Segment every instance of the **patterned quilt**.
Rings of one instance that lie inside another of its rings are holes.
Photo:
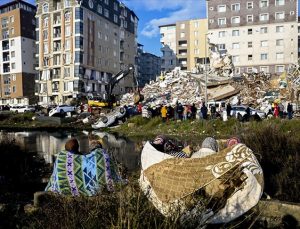
[[[115,184],[122,181],[118,173],[115,165],[108,154],[104,149],[97,149],[86,155],[79,155],[64,151],[59,153],[55,162],[53,172],[45,191],[50,191],[61,194],[77,196],[81,195],[88,196],[92,196],[104,190],[110,191],[114,191]]]

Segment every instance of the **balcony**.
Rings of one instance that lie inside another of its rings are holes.
[[[9,50],[9,45],[7,46],[2,47],[3,52],[5,50]]]
[[[3,62],[8,62],[10,59],[10,57],[8,56],[4,57],[3,58]]]
[[[61,25],[61,21],[62,20],[58,19],[53,21],[53,25],[56,26],[58,25],[59,27]]]
[[[2,23],[2,28],[7,28],[8,27],[8,23],[4,23],[3,25]]]
[[[53,38],[61,38],[61,33],[54,33],[53,36]]]
[[[4,68],[3,71],[5,73],[9,73],[10,72],[10,68],[8,67],[9,68]]]

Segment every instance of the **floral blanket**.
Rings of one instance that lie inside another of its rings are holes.
[[[65,151],[60,152],[55,162],[53,172],[45,191],[50,191],[61,194],[77,196],[81,195],[88,196],[92,196],[104,190],[110,191],[114,191],[115,184],[122,181],[118,173],[115,165],[108,154],[104,149],[97,149],[86,155],[81,155],[75,154]]]

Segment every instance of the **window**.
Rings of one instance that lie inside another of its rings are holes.
[[[235,72],[236,74],[240,74],[240,68],[239,67],[235,67]]]
[[[260,21],[265,21],[269,20],[269,14],[267,13],[263,13],[265,14],[260,14]]]
[[[285,0],[275,0],[275,5],[278,6],[283,6],[285,4]]]
[[[65,22],[70,22],[71,18],[71,14],[70,11],[67,11],[65,14]]]
[[[260,0],[260,8],[267,7],[268,7],[269,3],[269,1],[267,0]]]
[[[45,17],[43,20],[43,25],[44,27],[48,27],[48,17]]]
[[[240,17],[238,16],[233,17],[231,19],[231,23],[235,24],[240,23]]]
[[[12,89],[13,93],[16,93],[16,86],[13,86]]]
[[[238,63],[240,61],[240,57],[238,56],[232,56],[232,62],[234,63]]]
[[[181,32],[180,34],[180,38],[184,38],[185,36],[185,32]]]
[[[253,15],[247,15],[247,22],[253,22]]]
[[[108,18],[109,18],[109,11],[106,9],[104,9],[104,16]]]
[[[66,52],[65,55],[65,64],[70,64],[71,60],[71,53],[70,52]]]
[[[231,10],[234,11],[239,11],[240,9],[240,3],[236,3],[231,5]]]
[[[124,28],[127,28],[128,26],[127,21],[124,21]]]
[[[251,53],[249,56],[248,54],[248,59],[249,61],[253,60],[253,55]]]
[[[14,21],[14,16],[10,16],[10,23],[13,23]]]
[[[262,42],[261,40],[261,47],[268,47],[268,41],[267,40],[263,40]]]
[[[194,27],[197,28],[199,27],[199,22],[194,22]]]
[[[232,43],[232,49],[239,49],[240,47],[239,43]]]
[[[284,12],[276,12],[275,15],[275,19],[280,20],[280,19],[284,19],[284,16],[285,18]]]
[[[118,23],[118,16],[116,15],[114,15],[114,22],[117,23]]]
[[[215,23],[214,22],[214,19],[210,19],[209,22],[211,24]]]
[[[107,40],[108,42],[108,36],[106,35],[104,37],[106,42]]]
[[[11,54],[11,58],[14,58],[15,56],[15,51],[12,51]]]
[[[248,35],[250,35],[254,32],[253,31],[252,29],[248,29]]]
[[[261,66],[260,69],[260,71],[265,73],[269,73],[269,67],[267,66]]]
[[[260,33],[263,34],[269,33],[268,32],[268,28],[266,27],[261,27],[260,29]]]
[[[11,68],[14,70],[16,67],[15,63],[11,63]]]
[[[14,28],[11,28],[11,33],[13,36],[14,32]]]
[[[15,42],[13,38],[10,42],[11,46],[14,46],[15,44]]]
[[[15,81],[16,81],[16,74],[12,74],[11,77],[12,75],[12,80]]]
[[[232,36],[239,36],[239,30],[233,30],[232,32]]]
[[[48,39],[48,30],[43,30],[43,39],[46,40]]]
[[[283,46],[284,44],[284,40],[282,39],[277,39],[276,42],[276,46]]]
[[[49,4],[48,3],[44,3],[43,6],[42,11],[43,13],[47,13],[49,10]]]
[[[253,68],[252,67],[248,67],[247,69],[247,73],[252,73],[253,72]]]
[[[70,36],[71,34],[71,28],[68,24],[68,26],[65,26],[65,36]]]
[[[268,58],[268,54],[266,53],[262,53],[261,56],[261,60],[267,60]]]
[[[109,5],[109,0],[104,0],[104,3],[107,5]]]
[[[194,49],[194,53],[195,55],[199,55],[199,49]]]
[[[295,11],[290,11],[290,15],[294,15],[295,13]]]
[[[248,42],[248,48],[252,48],[253,47],[253,43],[252,42]]]
[[[180,29],[185,29],[185,24],[180,24]]]
[[[253,9],[253,2],[247,2],[247,9]]]
[[[226,25],[226,18],[218,18],[218,25]]]
[[[70,7],[71,6],[70,1],[71,0],[65,0],[64,3],[65,8],[68,7]]]
[[[70,77],[70,68],[69,67],[65,67],[64,70],[64,75],[65,79],[66,77]]]
[[[198,31],[194,31],[194,36],[197,37],[198,37]]]
[[[101,5],[98,5],[97,7],[97,11],[100,15],[101,14],[103,13],[103,9]]]
[[[226,12],[226,5],[218,5],[218,12]]]
[[[276,53],[276,58],[277,60],[281,60],[285,57],[284,56],[283,52],[278,52],[280,53]]]
[[[65,50],[70,50],[71,46],[71,41],[72,40],[68,39],[66,40],[65,41]]]
[[[284,31],[284,27],[282,26],[276,26],[276,32],[279,33],[283,33]]]
[[[283,73],[285,69],[284,65],[278,65],[274,68],[276,68],[276,73]]]
[[[197,46],[198,46],[199,42],[198,40],[194,40],[194,45]]]
[[[225,37],[226,32],[224,31],[219,31],[219,38],[224,37]]]
[[[114,10],[117,11],[118,11],[118,5],[115,1],[114,3]]]
[[[225,44],[218,44],[218,49],[221,50],[225,50],[226,48]]]

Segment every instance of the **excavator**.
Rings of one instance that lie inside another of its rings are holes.
[[[111,108],[118,105],[116,98],[113,94],[113,90],[116,85],[124,78],[130,75],[132,75],[135,81],[134,94],[134,104],[138,104],[139,102],[143,101],[144,97],[140,92],[138,86],[138,82],[136,76],[135,77],[134,65],[129,65],[127,69],[126,70],[122,70],[112,77],[108,84],[106,88],[107,99],[105,100],[101,98],[93,97],[95,98],[89,98],[88,101],[88,105],[91,107],[106,107]]]

